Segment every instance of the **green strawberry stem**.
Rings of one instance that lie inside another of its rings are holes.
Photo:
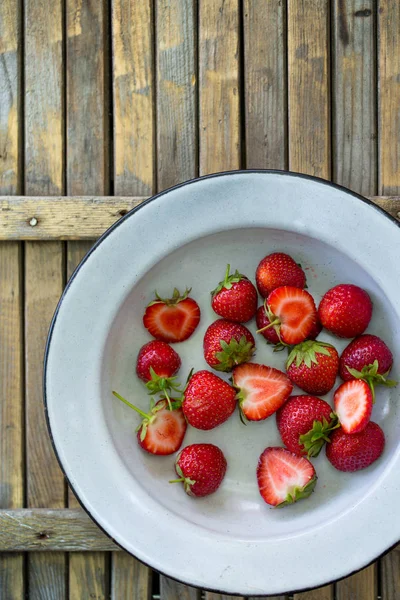
[[[174,483],[184,482],[185,480],[185,478],[183,477],[180,478],[172,480],[169,480],[169,483],[173,484]]]
[[[278,318],[274,320],[267,325],[260,329],[256,331],[256,333],[260,333],[276,325],[278,325],[281,323],[279,319]]]
[[[243,279],[245,279],[245,276],[241,274],[236,270],[234,274],[230,275],[230,264],[228,264],[225,273],[224,280],[219,283],[216,289],[215,289],[210,293],[213,297],[217,294],[223,289],[231,289],[233,283],[239,282]]]
[[[112,391],[112,394],[117,398],[135,411],[139,414],[145,419],[151,420],[151,416],[132,404],[115,391]]]
[[[323,417],[322,421],[314,420],[312,429],[305,434],[299,436],[299,444],[302,445],[307,454],[308,458],[314,457],[318,456],[325,442],[330,443],[330,434],[340,426],[337,415],[332,412],[330,416],[330,421]]]
[[[364,366],[361,371],[351,368],[346,365],[346,368],[351,375],[356,379],[361,379],[367,383],[371,390],[373,403],[375,403],[375,385],[382,385],[386,387],[395,387],[398,382],[394,380],[387,379],[389,371],[383,374],[378,373],[379,364],[377,359],[372,364]]]

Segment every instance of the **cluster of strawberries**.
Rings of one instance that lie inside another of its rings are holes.
[[[136,374],[145,382],[150,394],[162,394],[156,403],[152,398],[149,412],[145,413],[114,392],[116,396],[140,414],[144,419],[136,431],[140,447],[153,454],[166,455],[174,453],[181,447],[188,424],[200,430],[210,430],[224,423],[233,413],[238,404],[242,422],[264,420],[275,413],[277,426],[285,447],[267,447],[261,455],[257,469],[257,480],[263,500],[273,506],[282,506],[310,496],[318,478],[310,458],[317,456],[326,443],[326,457],[339,471],[355,471],[369,466],[382,454],[386,440],[380,426],[370,420],[377,384],[392,386],[397,384],[387,378],[393,363],[392,353],[383,340],[376,336],[364,333],[371,319],[373,307],[368,292],[352,284],[339,284],[325,293],[317,309],[310,293],[305,289],[306,279],[303,269],[286,253],[273,253],[261,260],[256,271],[256,288],[248,278],[236,271],[232,275],[228,264],[224,279],[211,294],[213,311],[221,317],[208,327],[203,343],[205,361],[213,370],[232,373],[231,385],[207,369],[190,374],[183,391],[175,378],[181,364],[180,357],[170,344],[184,341],[193,334],[200,321],[200,308],[187,289],[182,296],[176,288],[171,299],[157,298],[147,306],[143,319],[144,326],[155,339],[142,347],[137,357]],[[223,452],[214,444],[193,444],[183,449],[176,458],[175,469],[178,476],[173,482],[182,482],[187,493],[193,496],[203,496],[214,492],[223,480],[227,465]],[[255,339],[244,324],[255,317],[259,333],[278,351],[287,348],[286,373],[269,366],[250,362],[255,351]],[[340,338],[353,338],[340,357],[334,346],[316,339],[323,328]],[[338,373],[344,382],[335,390],[333,398],[334,409],[319,396],[327,394],[334,386]],[[291,396],[294,383],[308,395]],[[265,301],[259,308],[257,289]]]

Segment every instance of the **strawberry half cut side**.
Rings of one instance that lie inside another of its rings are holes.
[[[288,345],[295,345],[305,340],[312,331],[317,320],[317,313],[314,301],[312,297],[307,291],[297,288],[288,286],[277,288],[267,297],[268,317],[272,326],[274,326],[282,342]]]
[[[344,383],[339,386],[334,395],[334,407],[343,431],[348,434],[357,433],[365,429],[371,417],[373,401],[372,400],[372,393],[369,386],[365,381],[355,379]]]
[[[314,490],[317,480],[315,469],[308,459],[299,456],[282,447],[267,447],[260,456],[257,468],[257,479],[260,493],[265,502],[271,506],[282,507],[293,503],[299,500],[309,497]]]
[[[181,342],[189,338],[198,326],[200,319],[200,309],[196,301],[188,296],[191,290],[190,288],[185,290],[184,294],[181,294],[175,287],[172,298],[168,299],[161,298],[156,292],[156,299],[147,306],[143,319],[143,323],[146,328],[153,337],[159,340],[171,343]]]
[[[378,360],[374,360],[373,364],[364,366],[361,371],[346,366],[347,371],[356,379],[362,380],[368,384],[371,390],[372,396],[372,402],[375,403],[375,385],[382,385],[386,387],[393,387],[397,386],[398,381],[387,379],[389,371],[383,374],[378,374],[379,365]]]

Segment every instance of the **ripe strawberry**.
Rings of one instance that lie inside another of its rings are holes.
[[[212,444],[200,443],[202,444],[193,444],[186,447],[178,454],[175,464],[175,469],[179,479],[172,480],[170,483],[182,482],[186,493],[191,496],[200,497],[214,493],[219,487],[225,475],[227,466],[227,462],[222,451],[216,446]]]
[[[317,318],[312,328],[310,333],[307,337],[307,340],[315,340],[321,332],[322,330],[322,325],[317,316]]]
[[[335,411],[338,417],[343,430],[347,434],[357,433],[365,429],[371,417],[373,401],[372,393],[367,383],[361,380],[355,379],[341,384],[334,394],[334,403]]]
[[[310,334],[315,326],[317,318],[317,314],[315,304],[313,298],[307,291],[294,287],[284,286],[275,289],[267,298],[267,311],[270,322],[270,327],[274,327],[282,343],[289,345],[295,345],[305,340]]]
[[[211,293],[212,297],[212,308],[218,315],[226,319],[236,322],[246,322],[253,318],[256,312],[257,306],[257,290],[247,277],[241,274],[236,270],[234,274],[230,276],[230,266],[228,263],[224,280],[220,282],[217,288]]]
[[[158,340],[154,340],[144,345],[140,350],[137,358],[136,367],[136,372],[139,378],[146,382],[146,386],[153,395],[159,392],[165,392],[168,398],[168,393],[172,390],[179,391],[179,387],[175,382],[176,378],[174,376],[181,366],[181,359],[174,349],[166,343]]]
[[[187,424],[182,409],[178,406],[172,410],[168,406],[167,400],[161,399],[155,404],[152,398],[150,405],[150,412],[146,413],[133,405],[115,391],[113,393],[116,397],[143,417],[142,422],[137,429],[137,439],[140,446],[149,453],[157,455],[168,455],[177,451],[181,445],[187,429]]]
[[[254,421],[264,420],[278,410],[291,394],[293,387],[290,381],[285,374],[278,370],[268,366],[251,363],[236,366],[233,372],[233,385],[238,391],[237,397],[242,417]]]
[[[322,324],[325,328],[339,337],[350,338],[361,335],[367,327],[371,319],[373,306],[370,298],[366,291],[357,286],[350,284],[341,284],[332,288],[323,296],[318,309],[318,315]]]
[[[309,497],[314,490],[317,480],[316,472],[312,464],[306,458],[298,456],[286,449],[281,447],[267,447],[260,456],[257,468],[257,479],[260,493],[265,502],[270,505],[280,507],[293,503],[301,499]]]
[[[268,343],[278,346],[278,345],[283,348],[278,335],[273,326],[270,327],[270,323],[266,306],[264,304],[258,308],[256,315],[257,333],[259,333],[266,339]]]
[[[204,353],[204,357],[209,366],[217,370],[228,372],[232,370],[234,366],[250,360],[255,351],[255,342],[253,337],[249,330],[243,325],[223,319],[219,319],[210,325],[206,331],[203,344]]]
[[[143,324],[152,336],[156,339],[171,343],[184,341],[190,337],[199,323],[200,319],[200,309],[197,303],[193,299],[188,297],[191,290],[187,289],[183,295],[175,288],[171,299],[162,299],[156,292],[156,299],[147,306],[143,319]]]
[[[329,442],[329,435],[335,428],[339,427],[337,419],[328,403],[321,399],[314,396],[300,395],[290,397],[281,408],[277,411],[276,416],[277,426],[283,442],[290,451],[298,455],[308,455],[308,457],[313,457],[318,456],[325,442]]]
[[[283,253],[277,252],[264,257],[260,262],[256,271],[256,283],[259,293],[265,298],[275,289],[284,286],[289,286],[303,289],[306,284],[306,277],[304,272],[300,266],[288,255]]]
[[[364,430],[358,433],[352,434],[346,434],[342,427],[333,432],[330,443],[326,447],[326,455],[328,459],[335,468],[341,471],[352,472],[368,467],[381,456],[385,445],[385,436],[380,426],[375,423],[370,421]]]
[[[329,392],[334,386],[339,367],[339,356],[336,350],[332,345],[322,342],[311,340],[300,343],[294,347],[289,355],[286,365],[287,375],[291,381],[303,390],[310,394],[317,395],[323,395]]]
[[[208,371],[202,370],[192,375],[184,392],[184,398],[182,406],[183,411],[189,424],[198,429],[205,430],[213,429],[227,420],[235,410],[236,404],[236,393],[233,387],[214,374]]]
[[[383,340],[374,335],[364,334],[353,340],[344,350],[340,358],[340,376],[345,382],[354,379],[361,379],[367,382],[371,389],[374,402],[375,396],[375,385],[380,384],[389,387],[393,387],[398,384],[396,381],[388,380],[387,377],[392,367],[393,361],[393,356],[390,350]]]

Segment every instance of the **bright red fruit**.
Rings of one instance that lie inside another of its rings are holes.
[[[164,391],[178,390],[180,388],[175,383],[176,378],[174,376],[181,366],[181,359],[174,349],[166,343],[158,340],[154,340],[144,345],[140,350],[137,358],[136,367],[136,372],[139,378],[146,382],[146,386],[152,394]]]
[[[184,398],[182,406],[183,411],[189,424],[198,429],[207,430],[214,428],[226,421],[234,411],[236,406],[236,392],[234,388],[214,374],[205,370],[196,373],[191,377],[184,393]]]
[[[257,306],[257,290],[247,277],[241,274],[236,270],[234,274],[230,276],[230,266],[228,264],[224,279],[212,293],[212,308],[218,315],[226,319],[236,322],[246,322],[253,318],[256,312]]]
[[[286,365],[287,375],[291,381],[303,390],[310,394],[317,395],[323,395],[329,392],[334,386],[339,367],[339,356],[335,348],[329,344],[312,340],[309,340],[295,346],[289,355]]]
[[[365,468],[369,466],[380,457],[383,452],[385,444],[385,437],[381,428],[375,423],[370,421],[364,430],[358,433],[352,434],[346,434],[342,427],[333,432],[330,443],[326,447],[326,455],[328,459],[335,468],[341,471],[352,472]]]
[[[340,423],[344,432],[348,434],[357,433],[364,430],[370,420],[372,411],[373,401],[372,393],[367,383],[361,380],[355,379],[344,383],[335,391],[334,398],[334,407]]]
[[[172,343],[184,341],[190,337],[199,323],[200,319],[200,309],[196,301],[188,296],[191,290],[187,289],[183,295],[175,288],[173,293],[173,297],[169,299],[163,299],[156,293],[156,299],[147,306],[143,319],[143,324],[152,336],[159,340]]]
[[[203,344],[204,357],[209,366],[217,370],[228,372],[232,370],[234,366],[250,360],[255,350],[255,343],[254,338],[249,330],[243,325],[223,319],[219,319],[210,325],[206,331]]]
[[[278,370],[268,366],[251,363],[236,366],[233,372],[233,384],[238,391],[237,396],[241,413],[247,420],[257,421],[265,419],[278,410],[291,394],[293,387],[290,381],[285,374]]]
[[[288,345],[294,345],[306,340],[315,326],[317,319],[317,313],[314,301],[312,297],[307,291],[294,287],[285,286],[276,289],[267,297],[267,313],[271,324],[275,329],[281,341]]]
[[[170,411],[167,400],[163,399],[159,400],[155,405],[153,400],[150,405],[150,410],[148,414],[133,405],[117,393],[113,392],[116,397],[143,417],[142,422],[137,429],[137,439],[140,446],[149,453],[157,455],[168,455],[177,451],[181,445],[187,429],[187,424],[182,409],[178,407]]]
[[[288,255],[283,253],[277,252],[264,257],[260,262],[256,271],[256,282],[259,293],[265,298],[276,288],[284,286],[289,286],[304,289],[306,282],[306,277],[304,272],[300,266]]]
[[[310,461],[303,457],[298,456],[285,448],[277,447],[269,447],[264,450],[259,459],[257,470],[257,479],[260,493],[265,502],[272,506],[284,506],[295,502],[301,499],[309,497],[314,490],[317,480],[316,472]]]
[[[339,337],[350,338],[361,335],[367,327],[371,319],[373,306],[370,298],[366,291],[357,286],[350,284],[340,284],[331,289],[323,296],[318,309],[318,315],[321,323],[325,328]]]
[[[192,496],[199,497],[205,496],[214,493],[220,486],[225,475],[227,466],[227,462],[222,451],[216,445],[203,443],[201,444],[193,444],[184,448],[177,457],[175,465],[175,469],[179,479],[171,481],[171,483],[182,482],[186,493]]]
[[[298,455],[307,455],[310,457],[318,456],[324,444],[329,441],[329,437],[334,428],[338,428],[337,419],[328,403],[321,399],[314,396],[304,395],[290,397],[278,411],[276,415],[277,426],[283,442],[290,451]]]

